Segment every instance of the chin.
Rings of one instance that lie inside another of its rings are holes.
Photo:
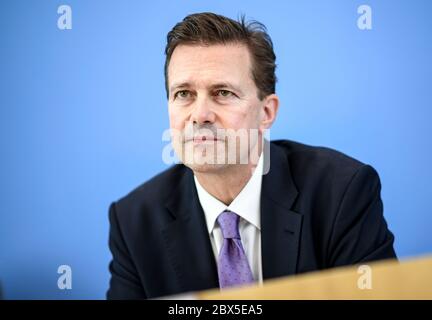
[[[192,171],[202,173],[210,173],[219,171],[228,166],[225,164],[202,164],[190,163],[186,163],[185,166],[189,167]]]

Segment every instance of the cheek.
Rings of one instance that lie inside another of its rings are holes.
[[[184,120],[182,116],[179,112],[175,112],[172,108],[169,108],[169,117],[170,127],[173,129],[182,130],[184,126]]]
[[[240,110],[229,112],[223,115],[222,120],[224,124],[224,127],[229,128],[237,129],[246,128],[255,128],[258,122],[258,117],[255,105],[254,106],[246,107]]]

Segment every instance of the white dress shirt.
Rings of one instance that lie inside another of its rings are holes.
[[[263,165],[263,154],[261,154],[259,161],[250,179],[241,191],[228,207],[209,193],[201,186],[196,176],[194,176],[195,184],[197,189],[199,200],[204,212],[211,242],[217,264],[220,250],[223,243],[223,236],[219,224],[215,222],[217,218],[224,210],[229,210],[240,216],[239,227],[239,231],[241,239],[254,279],[262,284],[261,236],[260,227],[260,205]]]

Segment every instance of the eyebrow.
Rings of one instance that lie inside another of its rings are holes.
[[[174,89],[181,88],[190,87],[190,84],[187,82],[182,82],[181,83],[177,83],[173,84],[169,89],[171,93]]]
[[[220,82],[218,83],[217,83],[210,85],[209,89],[212,90],[214,90],[224,88],[231,88],[235,91],[242,93],[242,90],[237,86],[229,82]],[[187,82],[182,82],[178,83],[174,83],[170,88],[170,93],[174,90],[180,88],[189,88],[192,86],[191,83]]]

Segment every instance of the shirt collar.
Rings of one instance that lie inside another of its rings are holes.
[[[257,166],[248,182],[228,207],[226,205],[206,191],[200,184],[195,175],[194,174],[194,179],[197,190],[199,200],[204,212],[209,233],[212,233],[217,217],[225,210],[229,210],[235,213],[255,226],[260,230],[260,201],[262,181],[263,165],[263,153],[261,153]]]

